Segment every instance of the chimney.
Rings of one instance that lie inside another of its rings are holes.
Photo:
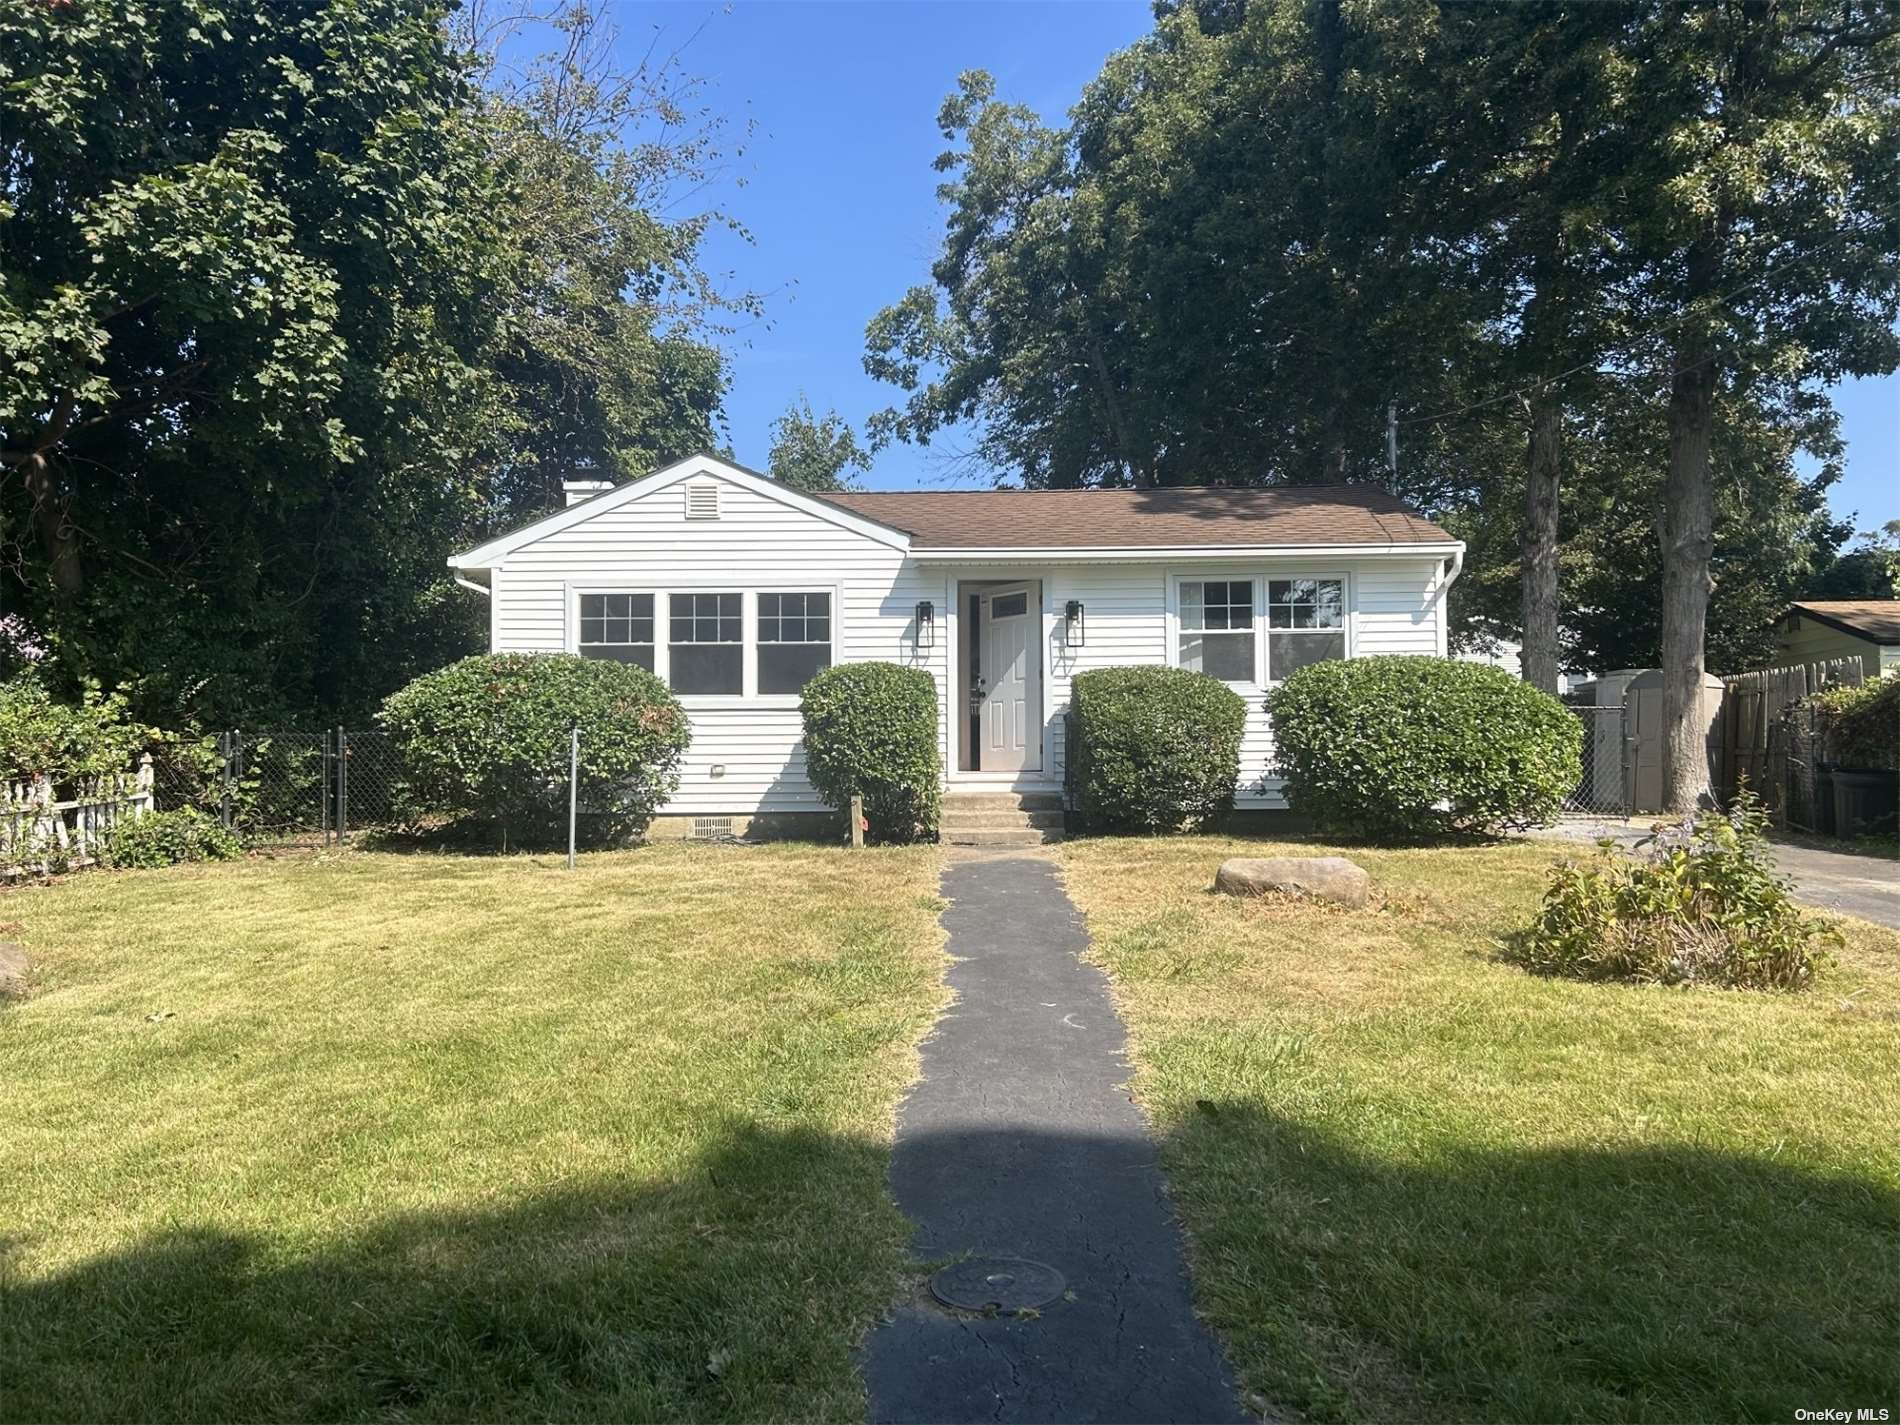
[[[565,506],[571,506],[612,488],[614,484],[612,480],[592,479],[573,479],[564,481],[562,486],[565,496]]]

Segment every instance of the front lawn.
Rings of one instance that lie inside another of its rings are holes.
[[[10,1419],[860,1419],[864,1401],[850,1358],[860,1331],[893,1297],[909,1228],[888,1199],[885,1178],[892,1108],[914,1069],[914,1046],[943,996],[933,853],[696,846],[590,856],[571,874],[557,860],[368,854],[111,875],[0,895],[0,919],[37,960],[36,995],[0,1011],[0,1081],[7,1121],[0,1173],[0,1415]]]
[[[1131,1025],[1139,1095],[1162,1137],[1172,1190],[1192,1237],[1198,1306],[1221,1334],[1245,1382],[1278,1404],[1326,1419],[1791,1420],[1797,1408],[1900,1406],[1900,938],[1859,923],[1815,991],[1802,996],[1591,985],[1540,979],[1494,957],[1495,939],[1529,917],[1560,848],[1517,844],[1450,850],[1348,851],[1370,871],[1383,903],[1365,913],[1232,900],[1208,892],[1225,855],[1315,854],[1327,848],[1209,839],[1070,842],[1066,874]]]

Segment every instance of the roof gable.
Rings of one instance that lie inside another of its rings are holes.
[[[725,481],[900,551],[909,548],[909,534],[869,515],[842,508],[784,485],[778,481],[710,455],[700,454],[681,460],[637,480],[621,484],[581,502],[550,513],[474,547],[448,557],[448,566],[459,569],[492,568],[514,551],[612,510],[642,499],[693,477],[710,477]]]
[[[1900,599],[1868,599],[1862,600],[1797,601],[1790,606],[1790,613],[1807,617],[1835,630],[1882,645],[1891,644],[1900,645]]]

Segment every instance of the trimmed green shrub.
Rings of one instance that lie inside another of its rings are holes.
[[[1591,864],[1568,863],[1555,869],[1537,922],[1507,945],[1507,955],[1535,971],[1584,979],[1786,990],[1807,989],[1828,945],[1842,939],[1831,923],[1804,916],[1789,895],[1790,882],[1773,871],[1760,803],[1745,792],[1731,813],[1705,812],[1645,841],[1646,859],[1630,859],[1606,843]]]
[[[1296,672],[1268,695],[1278,763],[1289,805],[1328,831],[1378,839],[1415,840],[1450,834],[1486,834],[1550,822],[1580,780],[1582,731],[1579,718],[1555,698],[1494,667],[1439,658],[1390,655],[1312,664]]]
[[[469,820],[499,828],[504,841],[555,841],[566,836],[571,728],[580,728],[580,804],[591,840],[611,840],[643,829],[678,785],[678,766],[691,736],[688,720],[675,698],[653,674],[636,666],[563,654],[496,654],[472,656],[415,680],[385,700],[378,717],[400,753],[402,773],[395,797],[396,809],[413,826],[431,819]]]
[[[1091,829],[1170,833],[1208,826],[1231,812],[1240,768],[1240,746],[1246,719],[1246,701],[1219,680],[1201,672],[1158,666],[1100,668],[1079,674],[1072,683],[1072,744],[1067,749],[1067,770],[1071,793],[1082,822]]]
[[[818,674],[804,688],[801,699],[808,776],[828,805],[847,811],[852,796],[862,796],[869,836],[881,842],[906,842],[935,836],[942,796],[936,684],[928,672],[887,662],[840,663]]]
[[[243,846],[238,837],[224,828],[219,821],[194,808],[179,808],[121,821],[113,829],[104,848],[102,859],[110,866],[125,869],[151,869],[190,862],[227,861],[242,856]]]
[[[1825,757],[1839,766],[1860,769],[1900,769],[1900,671],[1854,687],[1834,686],[1811,697]]]

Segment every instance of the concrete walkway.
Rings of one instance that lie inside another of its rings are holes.
[[[1126,1092],[1125,1036],[1100,973],[1077,959],[1088,939],[1048,857],[1020,853],[969,856],[950,862],[943,877],[954,1004],[922,1050],[923,1075],[900,1114],[891,1176],[897,1201],[918,1227],[913,1253],[924,1264],[970,1254],[1027,1258],[1056,1268],[1067,1280],[1068,1292],[1031,1315],[972,1315],[939,1308],[923,1290],[869,1336],[862,1361],[875,1422],[1246,1421],[1217,1345],[1192,1313],[1180,1238],[1145,1124]]]
[[[1776,842],[1771,849],[1778,870],[1793,880],[1795,897],[1805,903],[1900,930],[1900,861]],[[1651,821],[1585,820],[1569,821],[1531,834],[1534,838],[1592,842],[1607,837],[1628,848],[1650,834]]]

